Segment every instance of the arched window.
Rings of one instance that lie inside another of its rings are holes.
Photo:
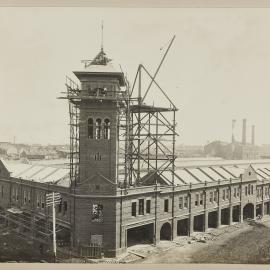
[[[90,118],[88,120],[88,138],[93,139],[94,135],[94,129],[93,120],[94,119]]]
[[[101,119],[97,119],[96,122],[96,139],[101,139]]]
[[[108,139],[109,141],[110,137],[110,121],[109,119],[105,119],[104,122],[104,139]]]

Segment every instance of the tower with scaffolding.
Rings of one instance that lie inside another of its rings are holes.
[[[93,61],[85,61],[85,71],[73,72],[81,82],[81,87],[67,76],[66,80],[67,94],[66,98],[69,102],[70,128],[70,176],[73,186],[89,177],[85,171],[86,167],[107,178],[121,188],[126,188],[150,184],[150,178],[162,177],[173,184],[175,161],[176,157],[175,152],[176,125],[175,116],[177,108],[157,82],[155,78],[162,64],[173,41],[172,40],[155,74],[151,75],[144,65],[140,64],[137,70],[135,79],[131,87],[123,72],[114,70],[110,60],[102,49]],[[155,105],[149,105],[145,103],[153,84],[168,102],[168,107]],[[95,161],[106,161],[111,169],[111,173],[105,173],[103,166],[100,170],[89,165],[85,159],[86,151],[86,143]],[[110,147],[110,152],[108,156],[102,156],[104,144],[109,141]],[[144,74],[150,81],[148,87],[143,92],[143,78]],[[113,122],[109,117],[105,119],[97,115],[107,114],[114,117]],[[95,149],[88,144],[94,141]],[[115,160],[107,159],[110,155]],[[101,149],[95,146],[100,143]],[[93,119],[88,117],[94,115]]]
[[[102,48],[96,57],[92,60],[84,60],[84,70],[73,73],[79,79],[80,85],[76,84],[73,80],[67,77],[66,84],[68,94],[64,97],[69,103],[70,127],[70,168],[71,190],[73,197],[73,230],[73,242],[75,246],[84,239],[88,239],[91,232],[90,243],[97,241],[102,244],[106,250],[116,250],[124,247],[127,243],[121,243],[119,248],[116,242],[121,242],[117,236],[112,239],[108,239],[111,235],[118,235],[122,240],[123,200],[130,192],[141,194],[143,187],[156,190],[157,185],[164,183],[174,186],[175,168],[175,153],[176,125],[175,116],[177,109],[165,92],[157,82],[156,77],[173,42],[173,37],[154,75],[150,73],[144,65],[140,64],[137,70],[134,82],[130,85],[121,68],[117,68],[107,56]],[[83,218],[88,215],[84,207],[86,197],[91,208],[91,225],[90,231],[84,228]],[[158,100],[152,100],[153,96],[158,97]],[[81,219],[80,223],[75,221]]]

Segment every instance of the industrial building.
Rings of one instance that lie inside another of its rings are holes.
[[[247,137],[247,120],[243,118],[242,135],[242,140],[238,142],[235,138],[234,131],[234,127],[236,120],[232,120],[232,139],[230,143],[226,142],[218,141],[214,141],[208,144],[204,147],[204,151],[206,156],[219,157],[224,159],[233,160],[247,160],[256,159],[260,158],[260,153],[261,149],[255,143],[255,125],[252,125],[251,140],[248,144]]]
[[[55,191],[61,193],[61,202],[57,207],[57,239],[66,243],[67,249],[78,250],[82,256],[93,256],[93,250],[101,250],[96,256],[104,252],[105,256],[114,257],[126,251],[127,247],[139,243],[151,243],[156,244],[161,240],[171,240],[180,235],[190,235],[195,231],[204,231],[208,229],[243,221],[245,219],[270,213],[270,160],[236,161],[226,161],[220,160],[198,164],[178,162],[175,155],[176,127],[175,115],[177,108],[157,82],[155,77],[173,41],[172,40],[155,74],[151,74],[143,65],[139,65],[134,83],[130,86],[121,69],[114,65],[102,49],[92,61],[85,61],[84,69],[73,72],[80,82],[80,86],[67,77],[67,93],[63,98],[68,100],[70,119],[70,167],[55,167],[5,162],[0,162],[0,219],[18,232],[30,235],[35,240],[51,244],[52,208],[46,206],[45,194]],[[145,100],[153,83],[167,101],[169,106],[147,105]],[[142,74],[150,78],[151,82],[146,91],[142,90]]]

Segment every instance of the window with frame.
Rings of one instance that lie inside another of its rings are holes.
[[[40,195],[41,194],[37,193],[37,208],[41,207],[40,206]]]
[[[200,193],[200,205],[203,205],[204,195],[203,193]]]
[[[144,199],[139,199],[139,215],[144,215]]]
[[[225,189],[223,189],[222,192],[222,199],[225,200]]]
[[[106,118],[104,121],[104,139],[105,139],[109,140],[110,138],[110,127],[111,129],[110,124],[111,126],[110,120]]]
[[[179,197],[179,209],[183,209],[183,197]]]
[[[94,123],[93,118],[89,118],[88,121],[88,137],[89,139],[93,139],[94,137]]]
[[[253,185],[251,183],[251,193],[253,196]]]
[[[62,198],[60,198],[60,201],[58,205],[58,213],[61,213],[62,211]]]
[[[247,197],[248,193],[248,188],[249,187],[245,186],[245,194]]]
[[[198,206],[199,202],[199,194],[196,194],[195,199],[195,206]]]
[[[17,202],[19,200],[18,189],[18,187],[17,187],[15,192],[16,200]]]
[[[102,127],[101,119],[99,118],[97,119],[96,120],[96,139],[101,139]]]
[[[26,190],[23,191],[24,197],[24,204],[28,203],[27,202],[27,197]]]
[[[240,195],[240,187],[238,185],[237,190],[237,197],[241,196]]]
[[[213,192],[211,190],[209,199],[210,203],[213,203]]]
[[[146,201],[146,213],[149,214],[150,214],[151,210],[151,200],[149,199],[147,200]]]
[[[134,216],[136,216],[137,209],[136,211],[137,205],[137,203],[136,202],[132,202],[131,209],[132,207],[131,212],[132,216],[136,217]]]
[[[216,189],[214,192],[214,202],[217,202],[218,200],[218,191]]]
[[[31,201],[31,193],[32,192],[28,191],[28,202],[30,205]]]
[[[98,152],[94,155],[94,159],[100,161],[102,159],[100,153]]]
[[[184,199],[184,208],[188,208],[188,196],[185,196]]]
[[[233,197],[236,198],[237,190],[235,186],[234,188]]]
[[[228,200],[229,199],[229,195],[230,191],[228,187],[226,190],[226,199]]]
[[[45,198],[43,193],[40,197],[41,199],[40,198],[41,202],[41,208],[44,209],[45,207]]]
[[[168,199],[164,199],[164,212],[168,212],[169,210],[169,200]]]

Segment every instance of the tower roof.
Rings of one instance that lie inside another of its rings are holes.
[[[114,65],[112,60],[109,58],[107,56],[102,47],[100,51],[93,60],[89,63],[89,61],[85,62],[85,65],[84,70],[76,71],[73,72],[78,78],[79,79],[86,76],[104,77],[116,77],[119,81],[120,86],[124,86],[125,82],[124,75],[119,65]]]

